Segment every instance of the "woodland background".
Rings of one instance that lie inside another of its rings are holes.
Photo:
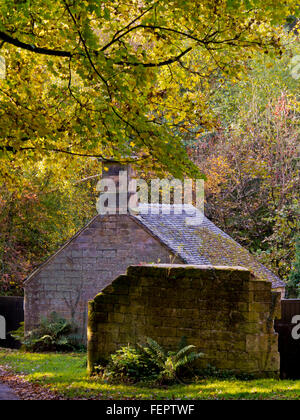
[[[178,61],[175,67],[161,67],[159,76],[165,83],[153,90],[148,79],[147,98],[155,98],[155,109],[169,109],[165,114],[157,112],[157,125],[170,123],[168,128],[181,139],[188,156],[206,178],[206,216],[254,254],[262,262],[289,284],[290,296],[300,295],[299,192],[299,80],[291,75],[291,59],[300,55],[297,20],[293,18],[279,29],[284,46],[275,55],[263,46],[260,51],[247,52],[232,74],[220,65],[213,66],[207,61],[205,65],[205,78],[201,72],[196,52],[191,62]],[[17,138],[18,131],[27,132],[30,125],[43,126],[42,136],[47,139],[46,125],[51,126],[52,121],[47,113],[41,113],[39,107],[45,96],[39,99],[39,91],[35,90],[45,80],[39,81],[36,67],[28,65],[29,53],[14,53],[3,43],[0,51],[8,60],[8,82],[0,81],[0,136],[3,147],[1,152],[0,219],[0,295],[22,295],[22,285],[25,277],[96,214],[97,185],[102,169],[91,146],[86,147],[84,156],[46,152],[37,154],[29,146],[25,155],[17,155],[18,147],[11,143],[8,129]],[[74,114],[68,102],[63,112],[78,124],[76,135],[89,137],[89,127],[85,125],[82,102]],[[42,92],[49,95],[49,108],[60,99],[52,80],[51,91]],[[126,145],[139,153],[142,146],[129,134]],[[138,167],[140,174],[146,178],[156,170],[146,164]],[[114,19],[108,2],[103,18],[108,23]],[[180,112],[176,113],[172,107],[175,90],[182,103],[178,101]],[[55,59],[48,66],[54,76],[60,74]],[[237,60],[226,52],[224,58],[230,68],[230,60]],[[127,112],[135,117],[128,98]],[[131,77],[142,78],[144,74],[141,69],[141,74],[131,73]],[[116,144],[114,148],[121,154],[125,151]],[[164,162],[164,174],[168,173],[168,162]],[[21,25],[12,34],[22,34]],[[65,146],[67,139],[63,138],[60,147]],[[84,102],[88,95],[76,99]],[[20,83],[28,86],[20,91]],[[150,162],[157,158],[150,153]],[[36,127],[34,134],[42,137]],[[189,76],[184,72],[189,64]],[[11,23],[7,17],[6,30]],[[36,33],[30,39],[39,39]],[[85,147],[80,144],[79,151]],[[121,136],[116,130],[115,136]],[[88,152],[95,157],[88,157]]]

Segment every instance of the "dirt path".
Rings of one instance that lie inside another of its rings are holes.
[[[0,366],[0,400],[59,400],[63,399],[61,396],[38,384],[31,383],[26,380],[26,376],[19,374],[19,375],[14,373],[10,370],[3,366]]]
[[[19,400],[19,399],[15,393],[14,394],[13,390],[6,385],[2,383],[0,383],[0,400]]]

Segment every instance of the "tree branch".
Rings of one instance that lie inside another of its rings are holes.
[[[207,34],[203,39],[201,39],[189,33],[181,31],[175,29],[156,25],[149,25],[139,24],[137,25],[127,29],[128,30],[116,37],[114,36],[109,43],[102,47],[101,51],[103,52],[111,46],[116,43],[122,38],[131,32],[140,29],[160,30],[161,31],[170,32],[184,37],[192,40],[202,45],[207,46],[210,44],[226,44],[237,40],[241,36],[238,34],[233,38],[228,39],[220,40],[219,41],[215,40],[215,36],[221,32],[216,31],[211,34]]]
[[[124,31],[128,29],[132,25],[140,19],[146,14],[153,9],[158,2],[157,3],[153,5],[149,8],[147,9],[138,16],[133,20],[125,27],[124,28],[119,30],[114,34],[113,39],[113,40],[120,34]]]
[[[177,56],[161,62],[155,63],[149,63],[133,62],[128,62],[122,61],[114,63],[115,64],[120,65],[137,66],[141,65],[141,66],[149,68],[152,67],[159,67],[169,65],[174,63],[180,60],[181,58],[192,50],[192,47],[189,47],[189,48],[182,52],[181,54]]]
[[[97,69],[92,59],[82,34],[78,27],[76,19],[71,10],[66,0],[62,0],[65,5],[67,11],[73,22],[79,36],[80,40],[83,45],[86,55],[91,66],[94,71],[106,86],[110,99],[112,98],[111,95],[110,89],[107,81]]]
[[[45,151],[46,152],[50,152],[66,154],[77,157],[97,158],[100,162],[101,161],[109,163],[135,163],[141,160],[149,159],[149,155],[146,155],[139,158],[134,159],[136,158],[117,160],[112,158],[107,158],[100,154],[98,154],[92,155],[83,153],[73,152],[67,150],[57,149],[52,149],[42,148],[41,150]],[[34,147],[23,147],[19,149],[17,149],[12,146],[0,146],[0,151],[5,152],[10,152],[14,154],[25,151],[34,150],[32,151],[39,150]]]
[[[45,48],[41,48],[34,45],[25,43],[20,41],[1,31],[0,32],[0,38],[4,43],[8,43],[15,46],[29,51],[38,54],[53,56],[62,57],[72,57],[72,53],[68,52],[69,51],[56,50]]]

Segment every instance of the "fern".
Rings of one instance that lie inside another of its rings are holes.
[[[105,366],[98,366],[97,369],[104,379],[112,381],[116,380],[125,382],[140,381],[153,381],[161,383],[172,383],[177,382],[182,383],[180,376],[185,373],[192,373],[182,369],[188,366],[190,369],[193,363],[198,359],[203,356],[203,353],[198,353],[194,351],[195,345],[186,345],[186,341],[180,341],[185,346],[179,347],[179,351],[167,351],[153,339],[147,337],[145,345],[137,344],[135,349],[131,346],[123,347],[112,354],[109,363]]]
[[[16,340],[22,343],[23,343],[25,334],[25,323],[23,322],[21,322],[19,328],[17,330],[10,332],[11,337],[12,337]]]
[[[39,327],[24,336],[24,324],[22,324],[20,328],[11,335],[20,341],[25,349],[29,351],[70,351],[82,349],[82,345],[79,344],[79,337],[76,336],[77,328],[68,321],[60,317],[57,313],[53,312],[49,318],[43,317],[41,320]]]
[[[192,351],[196,348],[194,345],[190,345],[180,348],[178,352],[168,352],[154,340],[150,338],[147,338],[147,347],[138,345],[138,347],[142,353],[150,358],[152,362],[154,362],[160,370],[160,377],[162,381],[168,380],[176,380],[180,383],[179,373],[182,368],[193,363],[204,355],[203,353],[199,353]]]
[[[204,356],[204,353],[199,353],[193,352],[189,354],[184,356],[184,357],[177,360],[176,364],[176,368],[183,367],[190,364],[194,363],[197,360]]]
[[[186,336],[182,336],[178,344],[178,351],[179,351],[188,345],[187,343],[187,339]]]
[[[155,360],[156,360],[159,365],[163,365],[165,360],[168,355],[166,351],[154,340],[150,338],[147,338],[148,349],[149,353],[153,355],[154,359]]]
[[[188,345],[190,346],[186,346],[177,352],[174,357],[175,361],[177,361],[184,357],[186,355],[192,350],[196,348],[194,345]]]

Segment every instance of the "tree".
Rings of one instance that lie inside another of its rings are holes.
[[[267,56],[258,56],[247,63],[248,73],[237,84],[218,78],[215,83],[216,88],[211,98],[216,114],[220,116],[218,129],[199,139],[196,149],[191,149],[191,155],[206,174],[206,214],[239,242],[255,254],[261,261],[284,280],[288,281],[290,269],[295,255],[295,238],[299,229],[299,167],[298,162],[299,140],[299,82],[291,77],[289,64],[291,56],[299,54],[298,40],[290,36],[287,40],[290,49],[279,61]]]
[[[296,241],[296,254],[294,263],[292,269],[290,273],[288,285],[289,287],[290,294],[295,296],[298,297],[300,296],[300,237],[298,237]]]
[[[0,295],[21,295],[23,292],[22,288],[24,279],[50,255],[56,251],[65,241],[69,239],[93,217],[96,213],[95,203],[96,195],[95,187],[98,179],[93,174],[99,163],[82,158],[74,165],[70,166],[69,157],[65,155],[59,162],[55,161],[55,156],[49,156],[41,162],[29,164],[26,160],[21,166],[11,165],[7,168],[6,177],[0,186]],[[70,175],[71,167],[73,171],[72,178]],[[76,165],[79,169],[75,170]]]
[[[8,159],[15,161],[37,160],[50,153],[120,160],[136,154],[145,165],[161,167],[176,176],[198,174],[198,170],[187,157],[181,135],[197,126],[203,130],[212,126],[213,122],[207,102],[207,90],[211,76],[216,70],[234,79],[245,68],[245,60],[257,50],[280,54],[282,47],[279,27],[289,15],[296,16],[298,9],[294,1],[260,0],[143,0],[100,1],[96,0],[2,0],[0,7],[0,47],[7,64],[7,77],[0,86],[1,175]]]

